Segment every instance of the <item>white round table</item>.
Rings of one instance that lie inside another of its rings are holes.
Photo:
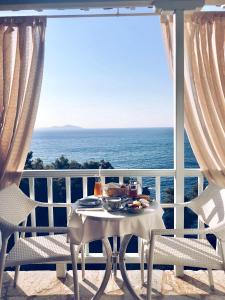
[[[149,208],[144,209],[142,213],[136,214],[130,214],[118,211],[119,212],[110,212],[105,209],[100,210],[82,209],[78,209],[78,203],[74,204],[69,223],[68,225],[70,233],[71,242],[78,245],[96,240],[102,240],[105,250],[107,258],[106,263],[106,268],[103,280],[99,289],[93,298],[94,300],[99,299],[104,292],[110,277],[112,268],[112,258],[114,258],[114,264],[115,262],[115,256],[118,255],[119,259],[119,265],[122,277],[126,286],[134,299],[142,300],[141,299],[134,290],[128,278],[125,263],[125,257],[126,249],[133,234],[144,239],[149,240],[152,229],[164,229],[165,227],[162,218],[163,211],[159,204],[155,201],[152,201]],[[108,238],[115,236],[123,237],[118,253],[113,253]]]

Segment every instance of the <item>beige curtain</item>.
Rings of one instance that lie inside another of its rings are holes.
[[[46,22],[46,18],[12,18],[0,19],[0,189],[14,182],[18,184],[23,170],[26,157],[29,148],[38,107],[40,93],[42,80],[44,56],[44,41]]]
[[[208,180],[222,186],[225,186],[225,13],[206,13],[200,12],[194,14],[185,16],[185,59],[184,63],[185,71],[185,127],[194,153],[202,171]],[[166,47],[169,57],[171,67],[172,67],[173,47],[172,37],[173,33],[172,27],[173,23],[172,16],[161,18]]]

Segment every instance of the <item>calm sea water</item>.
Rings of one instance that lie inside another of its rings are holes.
[[[85,129],[73,131],[43,131],[39,130],[34,132],[30,150],[33,150],[35,158],[39,157],[46,163],[52,162],[62,154],[71,159],[81,162],[92,160],[99,160],[104,159],[111,162],[114,168],[173,168],[173,128],[143,128],[141,129]],[[187,138],[185,136],[185,167],[189,168],[198,167],[197,163],[194,156]]]
[[[46,163],[52,162],[62,155],[82,163],[86,161],[103,159],[110,162],[114,168],[173,168],[173,128],[146,128],[144,129],[84,129],[73,131],[43,131],[39,130],[34,132],[30,150],[34,152],[34,158],[40,158]],[[185,168],[197,168],[198,166],[189,143],[187,136],[185,136]],[[162,198],[165,199],[165,189],[173,186],[173,178],[161,178]],[[185,190],[187,196],[190,192],[198,180],[189,178],[185,180]],[[154,179],[144,178],[144,185],[153,187],[152,193],[154,194]]]

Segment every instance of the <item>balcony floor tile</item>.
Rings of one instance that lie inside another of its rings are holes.
[[[206,271],[185,271],[184,277],[180,278],[176,278],[173,271],[166,271],[154,270],[153,281],[153,287],[154,295],[153,299],[162,300],[188,300],[192,299],[209,300],[225,300],[225,276],[223,271],[214,271],[215,290],[211,292],[208,286],[208,277]],[[13,272],[6,272],[4,278],[2,296],[3,300],[53,300],[73,300],[73,294],[72,273],[69,271],[66,279],[57,280],[55,272],[51,271],[22,271],[20,274],[17,289],[13,288]],[[100,283],[103,275],[103,271],[86,271],[86,278],[84,282],[80,281],[81,300],[90,300]],[[132,300],[126,289],[123,289],[123,283],[120,276],[120,272],[118,272],[118,278],[116,281],[111,278],[106,290],[106,294],[100,299],[104,300]],[[146,294],[146,289],[140,287],[140,271],[129,271],[129,276],[133,285],[138,293],[145,298]],[[80,271],[78,276],[81,276]]]

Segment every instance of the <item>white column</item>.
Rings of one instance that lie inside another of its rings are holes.
[[[180,203],[184,201],[184,10],[175,10],[174,15],[174,20],[173,24],[174,28],[174,46],[174,59],[173,63],[174,69],[174,168],[176,172],[174,180],[174,203]],[[174,228],[179,228],[179,229],[184,227],[184,210],[179,208],[174,210]],[[176,276],[183,276],[183,267],[176,267]]]

